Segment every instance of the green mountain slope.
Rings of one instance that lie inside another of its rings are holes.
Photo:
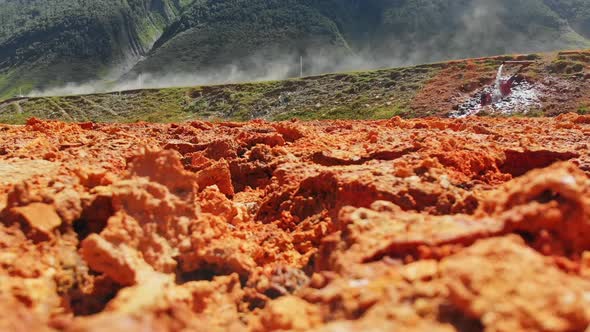
[[[154,72],[163,69],[183,72],[187,70],[194,71],[206,66],[222,66],[239,60],[243,66],[248,66],[249,56],[256,55],[266,61],[272,61],[277,55],[298,54],[315,48],[327,48],[335,52],[350,53],[347,43],[341,36],[336,25],[330,20],[304,1],[292,0],[257,0],[225,1],[210,0],[206,1],[196,1],[186,9],[178,21],[171,25],[155,46],[149,57],[135,68],[135,72]]]
[[[590,3],[585,0],[545,0],[545,2],[548,6],[562,17],[567,20],[572,27],[579,33],[585,37],[590,39]]]
[[[166,0],[126,0],[114,1],[90,0],[0,0],[0,96],[15,93],[16,88],[22,88],[26,91],[33,87],[40,89],[73,81],[77,82],[105,78],[114,68],[121,67],[146,53],[168,24],[175,16],[179,7],[178,1]]]
[[[194,1],[175,23],[170,26],[146,59],[133,69],[135,73],[156,72],[196,72],[205,67],[236,63],[246,70],[261,63],[263,68],[274,59],[291,61],[291,72],[297,72],[299,54],[308,59],[307,74],[348,69],[353,65],[364,67],[384,67],[400,64],[421,63],[454,58],[492,55],[510,53],[588,47],[590,42],[580,34],[586,35],[585,20],[590,17],[585,11],[590,10],[590,3],[573,0],[562,5],[552,0],[505,0],[495,1],[473,0],[317,0],[313,1],[245,0],[220,1],[212,0]],[[573,27],[581,29],[579,34]]]
[[[410,54],[408,59],[417,58],[418,63],[446,58],[485,56],[519,52],[532,52],[545,51],[563,48],[576,48],[588,45],[588,41],[572,30],[567,21],[564,20],[541,0],[498,0],[494,1],[472,0],[439,1],[425,0],[415,0],[413,1],[401,1],[401,5],[385,7],[377,38],[390,35],[397,35],[392,41],[388,42],[386,37],[382,46],[377,48],[382,52],[395,52],[402,45],[399,55]]]
[[[253,0],[57,0],[0,0],[0,98],[15,95],[21,87],[26,92],[34,88],[41,90],[68,82],[82,82],[100,79],[127,81],[150,74],[163,85],[167,84],[162,75],[184,75],[189,77],[168,84],[208,83],[208,74],[217,73],[213,81],[223,81],[223,77],[245,80],[257,78],[279,78],[297,75],[299,71],[299,58],[303,55],[305,75],[345,70],[388,67],[429,62],[457,58],[590,47],[590,1],[583,0]],[[200,79],[193,82],[191,77],[200,75]]]

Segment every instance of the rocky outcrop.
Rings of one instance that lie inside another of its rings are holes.
[[[101,331],[108,330],[199,331],[355,331],[359,330],[452,331],[584,331],[590,323],[590,304],[586,295],[590,290],[590,191],[588,146],[584,144],[590,125],[582,116],[570,115],[555,119],[392,120],[367,122],[214,123],[78,125],[32,119],[23,127],[6,127],[0,138],[1,199],[0,224],[0,306],[10,314],[0,318],[0,329],[15,331]]]

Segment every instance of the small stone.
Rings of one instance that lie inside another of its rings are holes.
[[[33,203],[23,207],[15,207],[10,210],[11,214],[31,228],[32,232],[31,236],[37,241],[45,241],[49,239],[53,230],[61,225],[62,221],[55,209],[52,205],[41,203]]]

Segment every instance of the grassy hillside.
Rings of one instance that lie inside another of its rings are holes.
[[[325,48],[331,51],[345,54],[350,53],[347,43],[341,36],[336,25],[330,20],[304,1],[294,0],[252,0],[224,1],[210,0],[208,1],[196,1],[186,9],[180,18],[168,28],[146,60],[136,66],[134,72],[155,72],[160,71],[195,72],[204,67],[217,66],[238,62],[241,67],[247,68],[254,65],[252,61],[260,62],[271,61],[279,55],[302,54],[307,50]],[[256,59],[248,58],[255,55]]]
[[[164,74],[202,75],[206,78],[212,73],[223,73],[215,81],[223,81],[225,76],[241,80],[263,77],[296,76],[299,72],[299,56],[304,56],[306,75],[329,72],[398,66],[477,56],[590,47],[590,2],[585,0],[317,0],[63,0],[0,0],[0,98],[13,96],[23,91],[59,86],[67,82],[91,82],[95,80],[116,80],[122,76],[124,80],[148,73],[158,77]]]
[[[308,74],[350,69],[354,66],[367,67],[387,67],[397,64],[422,63],[448,59],[522,52],[535,52],[559,49],[589,47],[590,42],[573,28],[579,28],[585,33],[585,26],[579,23],[589,16],[584,12],[590,9],[589,2],[567,2],[563,5],[551,0],[501,0],[497,1],[467,0],[446,1],[438,0],[307,0],[303,1],[255,0],[238,0],[226,1],[200,0],[190,5],[175,23],[169,27],[146,59],[134,68],[134,72],[198,72],[204,68],[235,64],[243,70],[264,70],[265,64],[280,59],[290,65],[292,72],[297,73],[299,55],[306,56]]]
[[[119,1],[89,0],[2,0],[0,4],[0,97],[13,95],[20,89],[27,91],[34,87],[41,88],[58,85],[67,82],[77,82],[108,77],[109,72],[116,67],[120,67],[146,53],[178,10],[178,3],[174,0],[127,0]]]
[[[587,38],[590,38],[590,3],[585,0],[545,0],[545,2],[548,6],[562,17],[566,19],[573,28],[575,30],[580,34]]]
[[[291,80],[241,84],[127,91],[128,92],[75,96],[28,98],[10,100],[0,103],[0,123],[24,123],[29,116],[70,121],[119,122],[147,121],[152,122],[174,122],[192,120],[226,120],[241,121],[259,118],[270,120],[282,120],[297,118],[306,120],[323,119],[383,119],[398,116],[406,118],[430,116],[449,116],[458,106],[474,96],[480,89],[493,84],[498,66],[505,60],[536,60],[535,64],[521,74],[521,78],[536,86],[542,103],[522,110],[511,115],[555,115],[566,112],[587,113],[590,108],[590,51],[506,56],[455,61],[410,67],[326,75]]]
[[[420,68],[406,68],[343,74],[334,74],[302,79],[242,84],[130,91],[119,93],[79,96],[31,98],[0,104],[0,123],[22,123],[31,116],[70,121],[127,122],[141,121],[160,122],[174,122],[195,119],[215,120],[220,119],[243,121],[256,118],[279,119],[297,118],[310,119],[352,118],[356,119],[373,118],[387,118],[397,115],[412,116],[409,103],[421,85],[438,70],[437,65]]]
[[[491,1],[463,0],[449,1],[416,0],[412,1],[401,1],[399,5],[389,6],[385,9],[377,36],[388,36],[396,32],[396,37],[389,44],[386,37],[380,50],[386,52],[395,52],[399,44],[404,45],[401,55],[412,50],[419,50],[416,56],[420,62],[436,60],[437,57],[452,58],[464,56],[485,56],[521,52],[538,52],[571,47],[575,48],[588,45],[588,41],[575,32],[559,14],[551,9],[543,0],[503,0]],[[584,6],[590,8],[589,3]]]

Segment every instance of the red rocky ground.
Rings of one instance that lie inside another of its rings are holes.
[[[0,287],[0,331],[385,331],[586,331],[590,321],[590,117],[568,114],[550,119],[499,119],[487,118],[368,121],[212,123],[95,125],[30,120],[26,126],[0,126]]]

